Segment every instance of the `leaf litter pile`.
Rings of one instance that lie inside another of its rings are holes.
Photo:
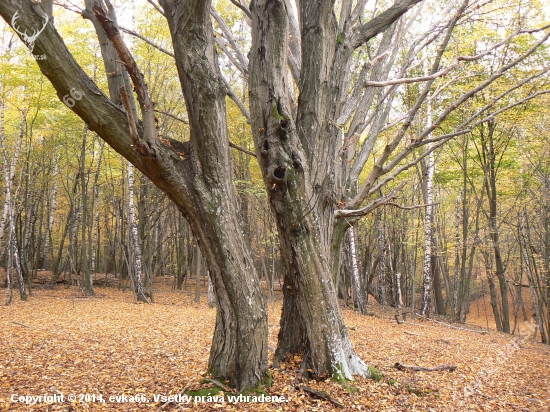
[[[287,402],[229,402],[229,396],[238,396],[222,383],[210,380],[206,373],[216,311],[205,303],[195,304],[185,292],[157,292],[155,305],[135,304],[131,293],[123,293],[112,288],[96,288],[96,297],[86,298],[72,291],[59,287],[54,290],[36,291],[28,302],[21,302],[15,296],[11,306],[0,308],[0,411],[82,411],[188,410],[299,411],[363,410],[390,411],[550,411],[550,347],[531,341],[495,332],[485,333],[476,326],[454,325],[468,330],[452,328],[447,325],[419,318],[398,324],[394,318],[395,310],[375,305],[368,306],[371,316],[362,316],[347,309],[342,309],[356,352],[373,368],[379,381],[361,378],[342,384],[327,379],[306,381],[297,374],[298,358],[270,369],[274,385],[263,395],[283,397]],[[11,402],[12,395],[33,396],[64,394],[63,402],[27,404]],[[275,347],[281,306],[280,300],[269,314],[269,344]],[[180,401],[189,394],[202,396],[211,394],[212,398],[193,398],[187,403]],[[67,394],[87,394],[70,403]],[[169,397],[179,395],[180,402],[168,402]],[[134,401],[147,399],[147,402],[129,402],[132,395]]]

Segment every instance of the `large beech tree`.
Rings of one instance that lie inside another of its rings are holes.
[[[411,128],[425,114],[426,98],[443,94],[454,81],[444,81],[434,93],[429,93],[436,81],[508,44],[517,36],[532,32],[519,27],[513,34],[474,55],[444,57],[455,28],[478,8],[467,0],[440,7],[439,19],[426,23],[426,30],[411,29],[422,16],[422,8],[417,6],[406,20],[402,16],[422,0],[396,0],[391,6],[367,19],[366,0],[321,1],[317,0],[253,0],[249,6],[238,0],[230,1],[242,11],[251,33],[251,52],[241,51],[227,26],[208,0],[149,0],[165,17],[171,33],[175,61],[188,113],[191,138],[186,143],[157,136],[152,102],[144,78],[121,37],[109,1],[87,1],[83,15],[94,22],[108,74],[122,76],[117,84],[109,80],[110,99],[98,88],[76,62],[50,20],[41,33],[34,39],[34,53],[48,58],[36,61],[62,100],[76,91],[81,96],[70,108],[96,133],[168,195],[188,220],[207,263],[219,306],[208,370],[216,377],[228,378],[231,385],[240,389],[258,384],[267,371],[267,314],[260,283],[243,235],[234,185],[225,99],[229,95],[250,120],[257,156],[277,225],[285,268],[284,304],[276,360],[290,353],[303,353],[303,372],[349,379],[356,375],[369,376],[367,365],[354,353],[338,304],[335,286],[344,234],[351,225],[377,207],[392,202],[401,185],[382,195],[385,184],[457,135],[465,134],[494,115],[488,113],[506,96],[531,80],[522,79],[482,109],[462,113],[461,120],[441,131],[442,123],[469,99],[533,53],[550,35],[544,32],[531,47],[504,60],[496,71],[454,94],[424,128]],[[16,30],[24,41],[40,30],[49,12],[30,0],[0,2],[0,14],[11,25],[17,11]],[[216,44],[227,55],[248,82],[249,108],[241,102],[222,76]],[[399,103],[400,85],[419,83],[400,116],[391,115]],[[133,108],[129,82],[115,61],[123,61],[136,93],[140,113]],[[409,78],[419,58],[427,59],[429,70],[423,77]],[[224,42],[214,35],[211,15],[224,35]],[[374,149],[383,138],[384,144],[367,171]],[[367,177],[358,185],[361,173]],[[406,162],[413,152],[418,156]]]

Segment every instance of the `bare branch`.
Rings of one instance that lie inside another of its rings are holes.
[[[518,30],[500,42],[493,45],[481,53],[473,56],[458,56],[453,63],[444,69],[428,76],[415,77],[411,78],[403,78],[391,80],[383,82],[369,81],[365,82],[365,86],[376,87],[384,87],[392,85],[396,85],[420,82],[431,80],[444,76],[460,64],[461,61],[473,61],[478,60],[486,56],[498,48],[508,43],[515,37],[522,34],[538,32],[544,30],[546,26],[544,28],[529,30]]]
[[[350,40],[350,44],[352,48],[356,48],[369,41],[369,40],[385,30],[411,8],[422,0],[397,0],[391,7],[374,18],[367,23],[364,24],[355,29]]]
[[[189,124],[189,121],[185,119],[179,117],[168,112],[161,110],[159,110],[155,109],[155,112],[163,114],[173,119],[181,122],[185,124]]]
[[[231,141],[229,141],[229,146],[233,148],[249,155],[255,157],[257,157],[255,153],[247,149],[241,147],[237,145]]]
[[[233,55],[228,49],[226,45],[222,39],[217,35],[215,34],[214,40],[218,46],[240,72],[246,79],[248,76],[248,66],[243,66]]]
[[[360,217],[365,216],[370,213],[377,208],[383,205],[391,202],[397,196],[397,192],[401,190],[405,186],[407,182],[405,181],[399,184],[396,188],[392,189],[389,193],[385,195],[380,197],[368,205],[363,208],[356,210],[336,210],[334,213],[334,218],[338,219],[343,218]]]
[[[157,144],[158,138],[155,121],[154,110],[155,103],[151,99],[148,88],[143,75],[140,71],[134,58],[124,42],[117,27],[112,20],[108,17],[106,12],[102,7],[99,2],[95,2],[93,9],[94,13],[102,26],[109,39],[113,44],[120,58],[124,63],[134,85],[135,90],[137,94],[143,118],[143,135],[151,149],[150,156],[154,156],[155,147]]]
[[[164,16],[164,12],[162,10],[159,5],[158,5],[152,0],[147,0],[158,12]]]
[[[386,145],[380,157],[377,161],[369,175],[356,196],[346,204],[352,208],[358,208],[368,195],[370,189],[381,174],[385,163],[393,152],[396,149],[410,127],[414,119],[428,95],[432,84],[434,80],[429,80],[424,86],[417,100],[397,134],[390,143]],[[440,44],[430,71],[430,74],[437,72],[443,54],[450,40],[452,32],[454,28],[463,14],[466,8],[468,0],[464,0],[459,9],[447,27],[447,31],[443,40]],[[440,125],[437,121],[431,129],[432,131]]]
[[[222,75],[222,79],[227,90],[227,94],[235,103],[239,108],[249,124],[251,123],[251,120],[250,113],[244,104],[233,90],[230,85],[224,77]]]
[[[251,12],[250,11],[247,6],[242,4],[238,1],[234,0],[231,0],[229,1],[243,11],[246,16],[250,19],[252,18]]]
[[[396,368],[400,370],[424,371],[439,371],[448,370],[452,372],[453,371],[457,369],[457,366],[441,365],[442,366],[430,367],[423,367],[410,365],[406,365],[399,362],[398,362],[393,366]]]
[[[389,202],[385,205],[393,206],[403,210],[413,210],[430,206],[435,206],[439,204],[439,202],[435,203],[426,204],[409,206],[403,206],[393,202]]]
[[[144,41],[153,47],[157,49],[167,55],[173,58],[175,58],[175,54],[163,48],[162,46],[158,45],[151,40],[150,40],[142,35],[132,30],[122,27],[119,26],[119,29],[124,32],[127,33]]]
[[[230,29],[225,22],[225,21],[219,14],[213,6],[210,11],[212,16],[217,22],[219,27],[222,31],[226,39],[235,53],[239,62],[243,69],[248,70],[249,63],[247,58],[244,55],[237,44]]]

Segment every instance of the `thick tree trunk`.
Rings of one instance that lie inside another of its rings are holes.
[[[143,153],[136,151],[131,137],[128,116],[119,106],[110,101],[78,65],[50,21],[33,46],[35,53],[45,54],[47,58],[37,63],[62,98],[76,91],[78,96],[71,108],[90,128],[152,180],[178,207],[188,220],[208,263],[219,306],[210,359],[209,371],[216,377],[228,379],[231,385],[240,389],[256,386],[267,370],[267,313],[258,276],[253,266],[248,247],[242,235],[242,228],[237,212],[237,197],[233,183],[228,131],[225,116],[225,87],[220,75],[215,53],[210,16],[210,1],[162,1],[173,37],[178,68],[191,124],[191,139],[188,144],[172,140],[160,141],[152,130],[150,105],[144,113],[148,116],[148,129],[138,130],[148,143],[139,140],[140,147],[149,146]],[[0,13],[6,22],[11,22],[14,12],[19,11],[18,27],[29,30],[38,25],[40,4],[0,2]]]
[[[300,315],[296,297],[296,292],[291,288],[291,278],[285,275],[283,287],[283,305],[280,324],[281,325],[278,336],[278,343],[274,358],[274,365],[278,366],[279,361],[283,359],[288,355],[304,353],[308,345],[306,330],[302,317]]]
[[[293,333],[298,334],[304,331],[305,335],[294,339],[294,343],[306,341],[302,369],[311,368],[317,377],[328,373],[336,379],[352,379],[354,375],[368,376],[369,372],[367,365],[355,354],[345,327],[338,303],[332,275],[330,257],[333,204],[324,211],[325,202],[321,191],[314,192],[305,147],[301,145],[306,142],[309,129],[300,137],[291,114],[293,110],[287,83],[287,57],[289,30],[285,1],[255,1],[251,4],[253,40],[250,62],[250,102],[252,117],[252,126],[256,150],[272,208],[275,215],[286,273],[284,286],[287,298],[292,297],[295,302],[285,302],[282,320],[278,356],[282,356],[289,345],[289,339],[284,339],[290,328],[286,323],[295,303],[296,315],[302,319],[304,329],[298,328]],[[321,214],[330,218],[327,222],[320,223]],[[317,202],[323,204],[316,209]]]

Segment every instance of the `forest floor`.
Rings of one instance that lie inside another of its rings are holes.
[[[86,297],[59,284],[55,289],[36,290],[28,302],[21,302],[15,294],[12,305],[0,307],[0,411],[119,411],[158,410],[164,403],[158,396],[178,395],[184,389],[193,390],[214,386],[204,382],[216,312],[205,303],[195,303],[188,292],[173,292],[168,285],[156,292],[156,305],[135,304],[131,293],[109,288],[96,287],[96,297]],[[347,388],[330,380],[299,382],[295,373],[298,363],[292,362],[281,365],[281,369],[270,368],[275,384],[267,391],[270,396],[284,397],[285,402],[229,402],[230,392],[219,393],[217,399],[192,400],[187,404],[167,404],[163,410],[323,411],[340,410],[413,411],[550,411],[550,346],[496,332],[486,333],[477,326],[451,325],[472,330],[461,330],[417,317],[399,325],[394,318],[395,310],[374,304],[369,306],[369,316],[362,316],[348,309],[342,309],[351,339],[361,358],[382,372],[383,380],[356,379]],[[269,344],[275,347],[281,304],[279,300],[269,312]],[[428,367],[445,365],[456,366],[456,371],[400,371],[393,366],[397,363]],[[64,395],[51,405],[39,401],[33,405],[24,403],[24,396]],[[335,404],[304,391],[303,385],[329,395]],[[69,394],[76,394],[76,400],[69,402]],[[130,402],[146,398],[146,402]]]

